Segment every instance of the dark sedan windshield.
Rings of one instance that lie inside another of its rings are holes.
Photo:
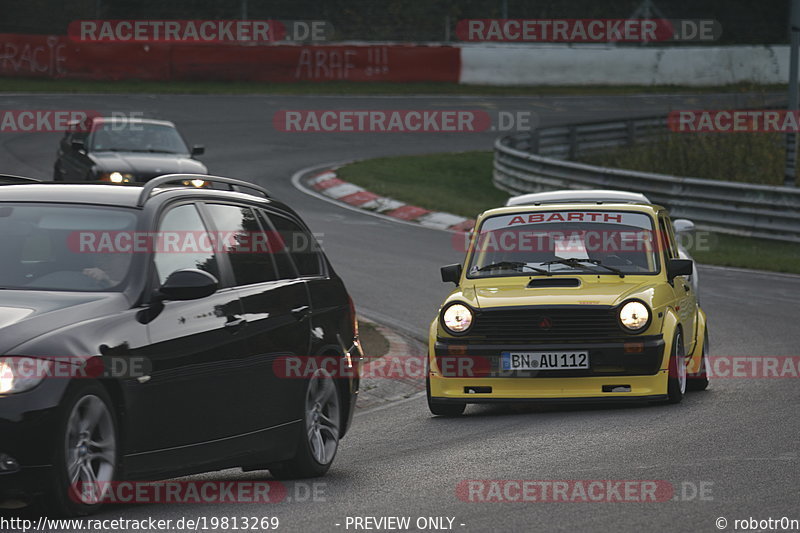
[[[493,276],[559,274],[563,273],[632,274],[646,274],[658,272],[659,266],[651,217],[642,213],[606,211],[570,211],[527,212],[496,216],[485,219],[479,229],[468,271],[469,278]]]
[[[188,154],[189,150],[179,133],[174,127],[166,125],[132,122],[112,122],[103,123],[96,127],[91,135],[90,150],[95,152],[106,151],[168,153]]]
[[[121,291],[129,270],[132,254],[119,252],[111,242],[108,246],[98,246],[96,235],[102,231],[110,234],[131,233],[135,228],[137,217],[132,213],[123,209],[103,208],[62,204],[20,204],[0,203],[0,288],[76,291]]]

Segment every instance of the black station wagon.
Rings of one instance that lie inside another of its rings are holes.
[[[103,501],[89,490],[74,494],[77,484],[110,483],[120,480],[153,480],[233,467],[270,470],[275,478],[315,477],[326,473],[352,420],[358,389],[358,369],[362,356],[353,304],[342,282],[298,214],[257,185],[228,178],[180,174],[157,177],[142,185],[48,183],[11,176],[0,177],[0,344],[0,501],[42,499],[58,514],[80,515],[94,512]],[[300,360],[332,357],[354,372],[332,372],[319,367],[291,376],[280,363],[288,358]],[[180,186],[201,179],[204,187]]]

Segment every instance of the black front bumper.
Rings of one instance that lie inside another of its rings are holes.
[[[568,341],[531,344],[504,343],[500,344],[484,344],[473,341],[467,342],[460,339],[438,338],[435,344],[435,357],[444,377],[527,377],[553,378],[655,375],[660,370],[663,359],[665,343],[662,334],[632,338],[573,342]],[[501,352],[569,352],[589,352],[589,369],[511,371],[501,369]]]
[[[0,500],[38,494],[47,490],[52,479],[52,457],[56,448],[59,418],[59,402],[66,386],[66,380],[54,379],[47,379],[32,390],[14,395],[0,396],[0,455],[13,459],[17,466],[8,471],[0,470]]]

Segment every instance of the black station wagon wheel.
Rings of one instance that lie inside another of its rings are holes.
[[[316,477],[324,475],[330,467],[337,453],[340,435],[341,421],[340,400],[336,385],[331,375],[323,369],[319,369],[310,378],[306,387],[304,426],[297,448],[297,455],[291,460],[269,468],[274,477],[286,479]]]
[[[104,388],[94,382],[80,387],[68,394],[59,427],[59,436],[55,445],[54,476],[54,486],[48,500],[49,508],[61,515],[84,515],[94,512],[100,507],[103,493],[115,479],[118,457],[117,426],[110,399]]]
[[[673,342],[669,365],[668,390],[668,403],[679,403],[683,398],[686,391],[687,383],[687,374],[683,336],[681,330],[677,328]]]

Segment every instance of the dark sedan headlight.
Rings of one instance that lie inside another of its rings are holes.
[[[108,172],[102,173],[97,177],[101,181],[105,181],[113,183],[130,183],[134,181],[134,175],[130,173],[124,173],[116,171],[112,172]]]
[[[441,323],[446,331],[454,335],[459,335],[465,333],[472,325],[474,317],[472,310],[467,306],[460,303],[454,303],[446,307],[441,314]]]
[[[193,179],[189,180],[182,180],[182,184],[186,186],[192,186],[196,188],[203,188],[210,187],[210,182],[200,179]]]
[[[620,324],[627,330],[633,333],[643,331],[650,323],[651,313],[648,307],[644,302],[637,300],[630,300],[621,306],[618,313]]]

